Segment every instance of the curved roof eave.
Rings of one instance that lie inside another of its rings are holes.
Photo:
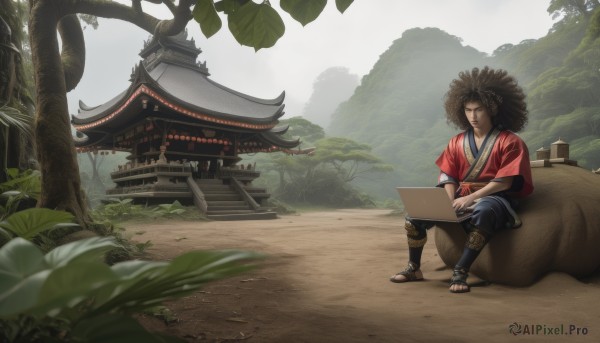
[[[276,146],[286,148],[292,148],[297,147],[300,143],[300,139],[298,138],[291,140],[286,139],[280,136],[280,134],[272,132],[273,131],[268,131],[264,132],[259,133],[263,139],[269,143]]]
[[[218,122],[222,119],[249,124],[272,124],[284,114],[284,104],[285,92],[281,93],[277,98],[269,100],[255,98],[230,89],[211,80],[201,74],[182,67],[163,63],[161,68],[155,68],[150,74],[141,62],[136,68],[129,88],[104,104],[94,107],[87,106],[81,101],[79,113],[73,117],[72,122],[76,125],[83,125],[92,123],[115,115],[117,111],[122,111],[135,97],[139,96],[140,87],[147,86],[150,91],[144,92],[170,108],[183,113],[192,111],[217,118],[211,121]],[[180,82],[181,78],[186,76],[190,81],[190,73],[198,83],[208,85],[213,89],[211,94],[204,95],[204,101],[213,107],[213,109],[201,105],[197,98],[200,93],[211,93],[210,89],[190,95],[190,89],[185,82]],[[250,112],[254,111],[252,116],[243,115],[246,110]],[[272,125],[263,128],[271,129]],[[245,125],[235,125],[244,127]]]
[[[280,125],[275,127],[270,130],[271,133],[273,133],[281,135],[285,134],[288,130],[289,128],[289,124],[284,124],[286,125]]]
[[[105,132],[92,132],[91,134],[87,134],[80,131],[76,131],[73,135],[74,144],[76,148],[92,146],[99,146],[108,148],[112,146],[112,134]]]
[[[80,100],[79,103],[79,109],[77,115],[71,115],[72,119],[72,123],[75,125],[80,125],[92,122],[103,118],[115,111],[125,103],[129,97],[132,92],[131,89],[133,87],[130,87],[124,91],[123,91],[116,96],[105,103],[101,105],[95,106],[88,106]]]
[[[282,105],[285,98],[285,91],[283,91],[275,98],[271,99],[267,99],[255,97],[237,91],[223,85],[213,80],[206,78],[208,82],[212,83],[213,85],[222,89],[228,92],[236,95],[246,99],[250,101],[262,104],[269,105]]]
[[[99,107],[101,105],[93,106],[89,106],[85,104],[82,100],[79,100],[78,105],[79,103],[79,109],[81,109],[87,111],[91,111]]]

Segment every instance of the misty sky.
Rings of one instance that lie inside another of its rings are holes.
[[[303,27],[281,11],[286,27],[286,33],[275,47],[254,52],[253,48],[240,46],[228,31],[225,17],[222,30],[209,39],[204,38],[194,20],[188,26],[188,34],[194,38],[197,46],[203,50],[198,60],[206,61],[213,80],[233,89],[261,98],[273,98],[286,91],[286,117],[301,115],[304,104],[311,95],[313,82],[320,73],[329,67],[342,66],[361,77],[369,72],[380,56],[405,30],[416,27],[436,27],[463,39],[463,43],[490,54],[499,46],[508,43],[516,44],[526,39],[536,39],[546,35],[554,22],[546,10],[551,0],[356,0],[343,15],[336,10],[334,0],[329,0],[326,9],[316,21]],[[96,30],[85,28],[87,56],[84,76],[77,88],[68,94],[70,114],[77,113],[77,101],[82,100],[91,107],[107,101],[128,87],[131,70],[140,60],[138,54],[149,34],[132,24],[115,20],[99,19],[100,27]],[[160,7],[144,3],[151,13],[160,18],[166,18],[167,12]],[[279,0],[271,0],[272,5],[279,11]]]

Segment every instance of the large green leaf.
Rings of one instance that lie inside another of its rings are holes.
[[[73,215],[67,212],[52,210],[44,208],[32,208],[17,212],[8,217],[5,221],[0,222],[0,227],[10,231],[17,236],[30,240],[37,235],[45,231],[53,228],[60,223],[62,227],[66,225],[77,226],[77,224],[68,223],[73,220]]]
[[[221,29],[222,25],[222,21],[219,17],[212,0],[198,0],[192,12],[194,19],[199,23],[202,33],[208,38],[212,36]]]
[[[157,270],[161,270],[165,268],[168,264],[167,262],[155,261],[151,261],[134,260],[130,261],[126,261],[115,264],[112,268],[113,272],[121,278],[124,279],[131,279],[136,278],[145,273],[151,273]]]
[[[321,13],[327,4],[327,0],[281,0],[280,5],[282,9],[290,14],[293,18],[299,22],[304,26],[309,23],[315,20]]]
[[[347,8],[352,4],[354,0],[336,0],[336,6],[338,10],[342,13],[344,13]]]
[[[27,170],[22,172],[16,168],[10,168],[6,170],[9,177],[9,180],[1,184],[0,185],[0,192],[7,193],[5,192],[13,190],[25,193],[24,195],[33,197],[37,199],[39,195],[41,187],[41,183],[40,179],[41,175],[39,171],[35,170]]]
[[[5,242],[11,240],[13,237],[13,235],[0,227],[0,246]]]
[[[56,268],[65,265],[74,261],[89,261],[93,262],[100,261],[106,252],[119,246],[112,237],[94,237],[73,242],[57,247],[45,255],[45,260],[51,267]]]
[[[222,12],[227,15],[229,15],[233,13],[239,9],[242,5],[252,0],[220,0],[222,1],[218,1],[214,2],[215,8],[218,12]]]
[[[106,295],[110,293],[105,289],[99,292],[97,308],[88,315],[93,316],[109,311],[123,311],[132,312],[151,307],[161,303],[166,300],[192,293],[204,283],[236,274],[253,267],[243,263],[261,256],[255,253],[235,251],[210,252],[202,251],[195,251],[183,254],[167,264],[161,263],[141,263],[125,262],[124,268],[121,262],[112,267],[118,275],[123,276],[123,282],[110,295],[110,300]],[[127,271],[134,276],[124,276]],[[135,271],[136,267],[141,269],[140,273]],[[106,302],[102,304],[105,298]]]
[[[39,292],[49,272],[46,268],[42,254],[38,247],[26,240],[21,238],[15,238],[9,242],[0,249],[0,316],[5,316],[18,313],[33,306],[37,301]]]
[[[228,16],[228,26],[235,39],[241,44],[247,46],[254,47],[255,51],[265,48],[272,47],[285,32],[285,26],[279,14],[267,3],[256,4],[250,0],[233,13]]]
[[[6,106],[0,106],[0,124],[7,127],[15,127],[19,131],[26,135],[26,137],[33,137],[32,128],[32,118],[28,114],[20,112],[20,111],[14,108]]]
[[[195,273],[227,273],[223,271],[233,265],[237,265],[240,261],[258,259],[261,255],[253,252],[230,250],[232,251],[219,251],[215,252],[205,251],[194,251],[183,254],[175,258],[169,265],[166,271],[167,273],[180,274],[191,271]]]
[[[236,251],[206,252],[199,251],[186,253],[169,262],[128,261],[109,267],[99,259],[100,255],[115,246],[113,239],[94,237],[60,246],[43,256],[37,246],[21,238],[13,239],[0,250],[0,281],[4,286],[0,296],[0,316],[11,321],[24,314],[42,320],[48,316],[63,321],[68,326],[78,323],[70,336],[74,341],[97,342],[167,342],[166,337],[155,340],[142,329],[123,315],[149,308],[170,299],[190,294],[206,282],[232,275],[251,268],[248,261],[259,257],[256,253]]]
[[[21,238],[16,238],[11,240],[0,249],[0,297],[7,292],[17,284],[27,277],[45,269],[47,266],[45,263],[43,254],[33,243]]]
[[[0,294],[0,317],[11,316],[21,313],[33,307],[37,302],[40,291],[46,279],[50,272],[50,270],[44,270],[22,279],[11,288]]]
[[[28,313],[39,316],[48,316],[64,318],[73,320],[82,315],[81,311],[71,310],[82,302],[92,299],[96,300],[94,294],[96,290],[107,284],[111,284],[114,288],[118,280],[118,278],[108,265],[100,261],[93,262],[85,261],[75,261],[77,262],[67,264],[53,270],[48,276],[40,292],[38,300],[34,308],[30,309]]]

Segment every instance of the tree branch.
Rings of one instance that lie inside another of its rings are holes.
[[[75,14],[73,14],[62,17],[58,24],[57,29],[61,37],[62,42],[61,59],[63,65],[66,87],[66,91],[68,92],[74,89],[80,81],[83,75],[85,66],[85,45],[83,31],[81,28],[79,20]]]
[[[141,6],[132,5],[132,7],[109,0],[103,0],[99,1],[91,0],[70,0],[71,4],[64,7],[70,12],[65,14],[83,13],[97,16],[98,17],[118,19],[130,22],[135,25],[152,34],[160,21],[160,20],[141,11]]]
[[[195,4],[195,0],[180,0],[179,5],[175,7],[173,13],[174,17],[170,20],[164,20],[158,23],[156,30],[154,34],[159,37],[175,35],[184,30],[188,22],[193,18],[192,13],[190,8]]]
[[[160,20],[142,11],[138,1],[133,1],[132,7],[109,0],[71,0],[71,6],[64,6],[73,13],[81,13],[93,15],[100,17],[124,20],[133,24],[152,34],[160,36],[171,36],[180,33],[192,18],[191,7],[195,4],[195,0],[180,0],[179,5],[175,6],[170,0],[161,1],[173,12],[173,18],[168,20]]]

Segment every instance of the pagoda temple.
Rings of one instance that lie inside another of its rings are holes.
[[[252,186],[252,181],[261,176],[254,166],[240,164],[242,154],[262,152],[287,151],[298,146],[300,142],[282,137],[289,127],[278,125],[278,120],[284,113],[284,93],[274,99],[259,99],[228,88],[210,79],[206,63],[196,62],[201,50],[196,47],[193,39],[187,39],[187,32],[160,39],[152,38],[145,43],[140,55],[143,59],[133,70],[128,88],[104,104],[92,108],[80,101],[78,114],[72,117],[72,123],[81,139],[75,139],[78,151],[112,150],[129,152],[128,161],[111,174],[115,187],[106,191],[109,197],[132,198],[139,202],[193,202],[208,218],[225,220],[274,218],[276,214],[261,206],[261,202],[270,196],[265,189]]]

